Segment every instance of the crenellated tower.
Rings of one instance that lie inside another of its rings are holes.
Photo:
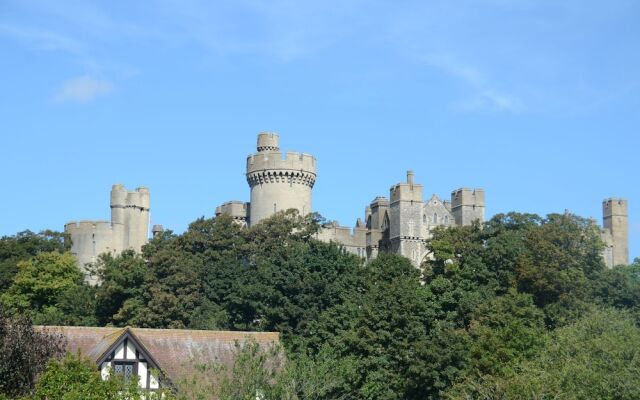
[[[133,249],[139,252],[143,245],[147,243],[148,238],[150,203],[150,197],[149,190],[145,187],[136,188],[135,191],[129,191],[121,184],[112,185],[110,201],[111,215],[111,221],[114,233],[114,245],[120,250]]]
[[[455,225],[462,226],[471,225],[476,220],[484,223],[485,205],[485,197],[484,190],[479,188],[475,189],[460,188],[451,192],[451,213],[455,220]]]
[[[308,154],[293,152],[287,152],[284,159],[279,148],[279,136],[275,133],[269,133],[263,132],[258,135],[257,144],[257,152],[248,156],[246,166],[246,176],[250,189],[249,224],[253,225],[281,210],[297,209],[302,216],[312,212],[312,191],[316,178],[316,161],[314,157]]]
[[[627,200],[616,198],[610,198],[604,200],[602,204],[603,218],[603,227],[602,238],[605,244],[604,254],[603,255],[606,265],[610,268],[617,265],[629,263],[628,240],[628,207]]]
[[[407,183],[399,183],[391,187],[390,192],[390,223],[389,238],[391,246],[391,252],[400,254],[410,259],[415,266],[419,267],[421,263],[424,251],[423,222],[423,185],[414,183],[414,175],[413,171],[407,171]]]

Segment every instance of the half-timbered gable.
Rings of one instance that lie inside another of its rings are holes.
[[[156,390],[160,388],[160,383],[158,372],[160,369],[157,363],[136,337],[132,330],[125,329],[107,336],[96,346],[88,356],[95,360],[97,366],[100,370],[104,380],[111,374],[119,375],[126,379],[130,379],[134,377],[138,378],[139,386],[148,390]]]

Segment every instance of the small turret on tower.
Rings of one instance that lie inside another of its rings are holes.
[[[266,151],[276,152],[280,151],[279,146],[279,135],[276,133],[267,132],[263,132],[258,134],[257,145],[257,151],[260,152],[268,152]]]

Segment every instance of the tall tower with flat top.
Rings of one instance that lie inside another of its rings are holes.
[[[419,267],[423,257],[424,249],[423,224],[423,185],[414,183],[414,175],[413,171],[407,171],[407,179],[406,183],[399,183],[391,187],[390,192],[390,222],[389,237],[391,245],[391,252],[400,254],[410,259],[415,266]]]
[[[617,265],[629,263],[628,240],[628,207],[627,200],[618,198],[610,198],[603,201],[603,227],[602,238],[605,244],[604,257],[606,265],[610,268]]]
[[[250,206],[249,215],[250,225],[253,225],[281,210],[297,209],[302,216],[312,212],[312,191],[316,178],[316,160],[312,155],[295,152],[287,152],[284,157],[279,148],[279,134],[263,132],[258,135],[257,144],[257,152],[248,156],[246,166],[246,176],[250,189]]]

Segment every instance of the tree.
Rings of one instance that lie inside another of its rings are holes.
[[[0,393],[11,397],[24,395],[30,392],[38,376],[44,369],[49,359],[62,356],[65,346],[65,342],[62,336],[45,330],[39,331],[34,330],[30,320],[23,316],[9,317],[0,310]]]
[[[355,365],[345,379],[347,383],[340,394],[348,398],[361,399],[420,399],[437,397],[440,388],[446,387],[448,380],[457,377],[458,371],[465,368],[466,358],[463,351],[464,334],[456,331],[452,324],[446,321],[438,321],[429,292],[420,286],[418,270],[406,258],[390,254],[380,254],[377,259],[368,264],[364,271],[367,279],[359,289],[350,293],[345,302],[329,309],[322,314],[317,323],[313,323],[305,334],[308,338],[310,348],[320,350],[323,345],[328,346],[342,359],[349,360]]]
[[[18,262],[18,272],[12,285],[0,298],[5,307],[12,312],[27,313],[33,313],[41,311],[47,307],[55,306],[59,296],[81,284],[83,276],[77,267],[75,258],[69,253],[49,252],[39,254],[28,260]]]
[[[546,345],[534,359],[521,362],[512,369],[506,370],[504,374],[496,376],[484,376],[468,379],[455,387],[449,392],[447,398],[454,399],[480,398],[487,399],[635,399],[640,398],[640,381],[638,375],[640,368],[640,330],[626,312],[613,309],[595,309],[573,324],[558,329],[550,335]]]
[[[57,251],[62,253],[70,249],[71,243],[66,234],[54,231],[46,230],[37,234],[27,230],[27,231],[20,232],[13,236],[5,236],[0,239],[0,293],[6,290],[12,283],[15,275],[18,271],[18,262],[27,260],[32,257],[40,253]]]
[[[99,257],[96,267],[101,284],[96,290],[96,307],[95,311],[97,319],[100,325],[113,324],[117,326],[121,326],[126,323],[130,316],[123,312],[129,308],[124,305],[129,304],[142,296],[142,288],[147,270],[147,266],[144,259],[133,250],[126,250],[114,257],[110,254],[104,254]]]
[[[473,313],[473,319],[469,327],[469,333],[472,339],[471,349],[472,373],[484,375],[498,373],[506,368],[510,368],[514,363],[534,357],[545,343],[545,336],[544,315],[541,310],[535,307],[530,295],[518,293],[512,289],[507,294],[497,297],[486,303],[481,304]]]

